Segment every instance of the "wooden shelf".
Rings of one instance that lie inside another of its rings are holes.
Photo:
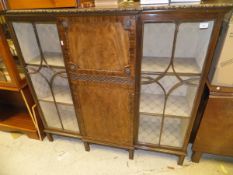
[[[143,57],[142,62],[142,69],[141,67],[142,73],[149,74],[158,73],[162,73],[165,71],[169,64],[171,58],[165,57],[161,58],[155,57]],[[176,73],[183,74],[189,74],[200,75],[201,71],[195,59],[196,58],[174,58],[174,66]],[[168,71],[168,73],[173,74],[175,74],[174,73],[171,66]]]
[[[63,58],[62,53],[47,52],[43,53],[44,55],[44,57],[47,62],[49,66],[54,67],[59,67],[64,68],[65,66],[63,60]],[[28,62],[26,64],[28,65],[39,66],[41,61],[41,57],[39,56],[37,57],[32,59]],[[43,62],[42,66],[46,66],[47,65]]]
[[[36,129],[30,117],[30,116],[26,110],[21,108],[18,108],[14,106],[9,105],[5,105],[1,104],[0,109],[0,126],[1,130],[10,131],[30,132],[36,132]]]
[[[161,115],[163,114],[164,100],[165,99],[164,95],[160,94],[153,94],[145,93],[141,93],[140,102],[140,113],[144,114],[157,115]],[[170,95],[168,98],[167,105],[166,103],[165,115],[177,117],[190,117],[191,111],[191,109],[188,104],[187,97],[185,96],[180,96]]]

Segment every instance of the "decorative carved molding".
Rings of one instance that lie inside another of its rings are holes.
[[[118,77],[109,76],[95,75],[79,74],[73,73],[69,73],[71,81],[86,81],[91,82],[108,83],[119,84],[132,85],[134,84],[134,80],[128,79],[130,78]]]

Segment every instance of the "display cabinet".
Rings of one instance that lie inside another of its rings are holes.
[[[233,18],[231,18],[230,24],[227,19],[224,23],[222,31],[215,54],[215,57],[211,67],[211,70],[209,74],[209,78],[207,82],[207,87],[206,106],[202,114],[202,118],[200,124],[192,149],[193,150],[192,161],[197,162],[200,160],[202,153],[206,153],[229,156],[233,156],[233,132],[231,132],[233,128],[233,91],[232,84],[233,86],[232,73],[233,53],[232,49],[233,41]]]
[[[6,15],[18,53],[22,59],[29,83],[42,115],[46,134],[52,139],[51,134],[56,134],[81,138],[87,151],[91,150],[89,144],[99,144],[122,148],[129,150],[129,157],[133,158],[134,149],[142,149],[173,154],[179,156],[178,164],[182,164],[185,157],[190,134],[200,101],[222,23],[224,15],[229,9],[225,8],[208,8],[208,12],[203,7],[194,9],[190,8],[173,10],[177,7],[169,9],[140,9],[136,10],[126,4],[129,9],[124,6],[112,10],[96,9],[81,10],[77,9],[8,11]]]
[[[13,44],[3,17],[1,17],[0,36],[0,130],[7,131],[21,132],[27,134],[29,138],[39,139],[43,139],[43,133],[41,132],[42,126],[40,122],[40,118],[36,114],[36,107],[26,83],[25,75],[21,66],[20,66],[18,58]]]
[[[23,57],[23,62],[36,101],[37,101],[44,124],[46,132],[50,139],[53,139],[48,133],[55,133],[63,135],[70,135],[74,137],[80,137],[78,124],[69,85],[60,41],[57,29],[56,21],[38,21],[34,22],[29,19],[22,22],[16,21],[12,21],[12,28],[17,39],[17,43],[19,48],[21,57]]]

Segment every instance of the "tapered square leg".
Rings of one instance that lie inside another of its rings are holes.
[[[134,158],[134,150],[131,150],[130,148],[129,153],[129,159],[133,160]]]
[[[90,146],[88,142],[84,142],[85,151],[89,151],[88,152],[90,151]]]
[[[178,161],[178,165],[181,165],[182,167],[185,157],[185,155],[181,155],[180,157],[179,155]]]
[[[46,135],[49,141],[52,141],[50,142],[54,141],[52,134],[48,133],[46,133]]]
[[[200,159],[202,155],[202,153],[200,152],[193,151],[192,157],[191,158],[192,162],[199,163]]]

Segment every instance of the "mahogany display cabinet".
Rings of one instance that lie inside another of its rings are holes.
[[[26,83],[24,71],[20,65],[15,49],[9,34],[8,28],[4,22],[4,19],[1,15],[0,36],[0,130],[5,131],[26,133],[28,137],[36,139],[43,139],[43,133],[41,132],[42,126],[41,120],[37,114],[35,104],[33,100],[30,92]]]
[[[206,6],[201,6],[197,8],[179,8],[175,6],[159,9],[153,8],[143,9],[139,7],[135,9],[124,7],[110,10],[98,9],[88,9],[84,10],[74,9],[46,10],[12,10],[6,12],[6,17],[12,33],[17,50],[27,73],[27,77],[45,125],[45,131],[52,141],[51,133],[83,139],[86,151],[90,149],[89,144],[93,143],[122,148],[129,150],[129,156],[132,160],[135,149],[142,149],[173,154],[179,156],[178,164],[182,164],[185,157],[189,138],[203,89],[225,13],[231,9],[227,6],[221,6],[214,8]]]
[[[203,112],[202,118],[192,149],[193,150],[192,161],[197,162],[200,160],[202,153],[207,153],[228,156],[233,156],[233,91],[233,81],[232,76],[233,64],[233,53],[232,49],[233,43],[233,18],[231,18],[230,23],[228,19],[225,21],[215,54],[214,60],[209,74],[209,78],[207,82],[207,89],[206,106]]]

